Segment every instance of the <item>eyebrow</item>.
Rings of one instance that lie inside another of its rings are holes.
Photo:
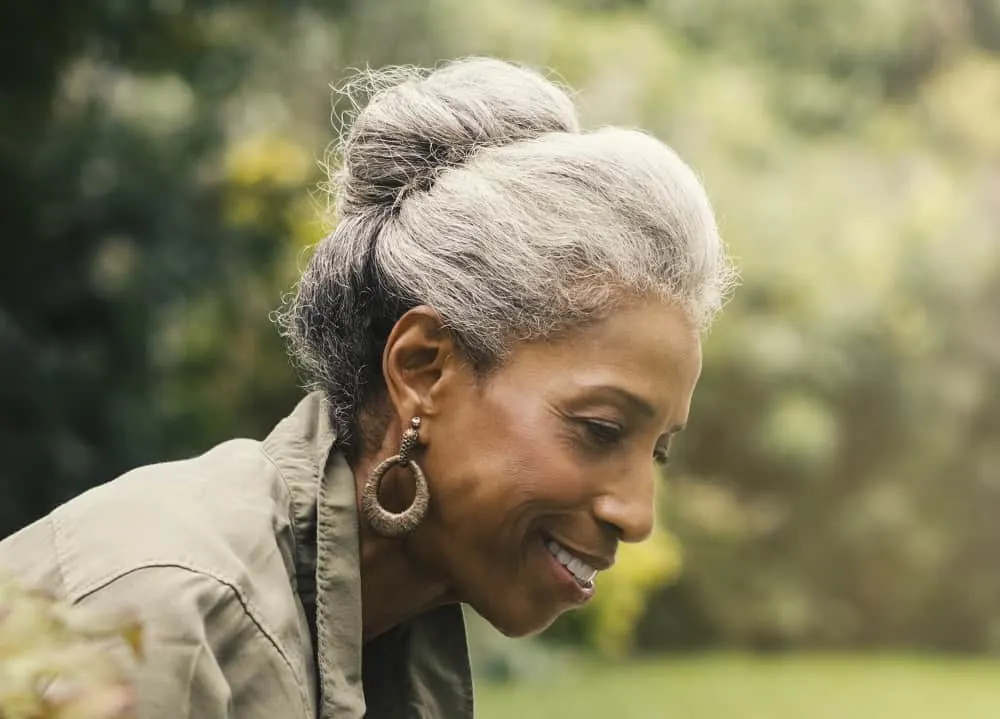
[[[593,389],[611,393],[617,395],[623,399],[637,411],[644,416],[648,418],[653,418],[656,414],[656,410],[651,404],[641,397],[625,389],[615,385],[601,385]],[[669,436],[683,431],[686,428],[684,424],[676,424],[666,432]]]

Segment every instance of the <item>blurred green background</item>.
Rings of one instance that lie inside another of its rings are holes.
[[[297,401],[297,382],[268,318],[308,257],[308,248],[327,231],[320,163],[342,111],[328,89],[354,68],[488,54],[548,67],[579,91],[587,124],[641,125],[675,147],[705,180],[744,284],[706,343],[705,369],[692,414],[661,493],[661,529],[649,544],[627,549],[590,607],[561,621],[539,641],[507,641],[470,617],[483,717],[911,717],[1000,715],[1000,330],[1000,0],[316,0],[41,0],[6,4],[0,15],[0,213],[4,227],[0,295],[0,537],[68,498],[137,464],[195,453],[234,435],[261,437]]]

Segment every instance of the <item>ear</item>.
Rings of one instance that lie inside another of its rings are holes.
[[[382,358],[382,369],[389,398],[400,421],[405,426],[413,416],[431,417],[437,410],[437,400],[458,359],[457,349],[451,333],[447,331],[439,314],[428,306],[419,306],[405,312],[394,326],[387,339]]]

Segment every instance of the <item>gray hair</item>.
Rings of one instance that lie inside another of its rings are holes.
[[[380,367],[385,340],[398,318],[412,306],[427,305],[436,310],[464,353],[477,369],[497,366],[516,342],[545,339],[608,315],[620,300],[652,296],[681,306],[695,325],[705,329],[722,305],[734,278],[707,196],[692,170],[667,146],[641,131],[613,128],[582,132],[573,102],[564,90],[534,71],[497,60],[474,58],[448,63],[433,71],[408,68],[366,73],[343,89],[357,110],[337,145],[330,185],[338,218],[336,229],[320,243],[279,320],[293,356],[313,386],[326,392],[340,442],[350,444],[359,428],[359,412],[385,391]]]

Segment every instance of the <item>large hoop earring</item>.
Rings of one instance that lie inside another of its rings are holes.
[[[367,480],[363,490],[361,503],[363,515],[371,528],[378,535],[389,538],[404,536],[415,530],[423,520],[427,512],[429,504],[429,489],[422,468],[410,457],[419,440],[420,417],[411,418],[410,426],[403,434],[398,454],[386,459],[375,468]],[[398,513],[390,512],[380,504],[378,496],[383,479],[389,470],[394,466],[407,467],[413,476],[415,485],[415,498],[407,509]]]

